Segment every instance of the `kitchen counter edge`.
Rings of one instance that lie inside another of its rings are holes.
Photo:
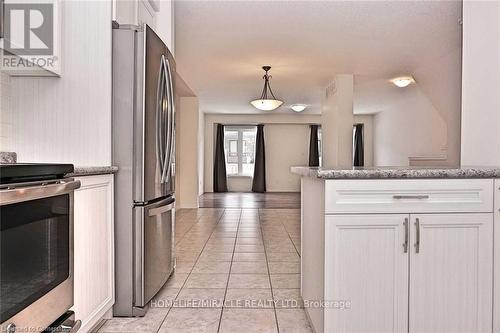
[[[333,169],[313,167],[295,166],[290,168],[292,173],[305,177],[309,177],[323,179],[425,179],[448,178],[454,179],[461,178],[500,178],[500,167],[477,167],[437,168],[407,167],[389,167],[373,168]]]
[[[91,176],[95,175],[114,174],[118,171],[118,167],[116,166],[91,166],[79,167],[75,166],[74,171],[73,173],[66,174],[66,177],[72,177]]]

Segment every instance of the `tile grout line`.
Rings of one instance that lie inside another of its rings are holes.
[[[213,232],[213,229],[212,232],[207,240],[206,240],[204,245],[202,249],[196,259],[193,266],[187,275],[187,276],[179,290],[174,299],[174,303],[176,300],[186,284],[188,279],[191,274],[203,251],[209,239]],[[156,331],[156,333],[158,333],[165,322],[169,313],[170,313],[173,307],[172,305],[168,310],[159,327]],[[214,226],[214,230],[219,223],[221,219],[225,212],[224,208],[221,215],[217,218],[217,222]],[[198,223],[202,216],[200,216],[187,232],[185,234],[189,233],[194,226],[194,225]]]
[[[233,262],[236,244],[237,243],[238,233],[241,221],[242,211],[244,210],[240,209],[240,214],[238,219],[238,223],[237,227],[235,240],[233,246],[232,256],[231,258],[230,267],[226,284],[221,311],[218,324],[217,333],[219,333],[222,321],[223,312],[225,307],[224,306],[227,294],[227,292],[229,284],[229,279],[230,279]]]
[[[282,221],[280,218],[280,222],[283,226],[291,242],[294,247],[295,250],[299,256],[300,259],[301,255],[301,254],[297,248],[287,228],[286,227],[286,226]],[[302,243],[302,238],[301,241]]]
[[[219,209],[214,213],[207,213],[203,214],[197,218],[183,220],[187,223],[192,223],[189,230],[183,237],[192,241],[192,244],[200,250],[197,255],[192,259],[188,259],[188,263],[193,265],[188,269],[183,269],[182,274],[187,273],[185,278],[178,288],[178,291],[170,296],[175,300],[179,300],[181,293],[187,290],[187,282],[190,276],[196,273],[194,269],[200,261],[204,251],[212,252],[211,246],[222,243],[226,243],[225,239],[233,238],[233,244],[229,265],[224,265],[225,267],[229,266],[227,276],[225,287],[220,288],[218,294],[223,291],[223,303],[220,307],[221,313],[217,316],[215,311],[219,306],[210,306],[213,310],[211,317],[214,319],[212,328],[216,325],[218,333],[222,328],[223,313],[229,311],[230,307],[225,307],[229,286],[230,278],[235,261],[234,258],[237,253],[235,249],[239,241],[253,236],[244,234],[251,228],[256,228],[254,231],[260,230],[262,235],[254,240],[260,238],[263,246],[262,251],[265,257],[268,277],[270,285],[269,289],[273,300],[273,309],[275,316],[275,324],[270,327],[276,326],[277,332],[281,331],[280,324],[278,320],[277,312],[281,311],[274,299],[274,294],[279,289],[272,285],[269,256],[273,254],[273,249],[268,250],[266,244],[272,244],[272,242],[264,242],[269,233],[269,240],[273,240],[275,227],[280,226],[284,228],[287,236],[285,239],[291,238],[295,224],[290,224],[290,229],[285,228],[284,226],[288,225],[285,219],[281,219],[282,214],[286,216],[289,214],[279,212],[276,216],[271,211],[269,217],[266,209]],[[147,333],[162,332],[162,329],[167,329],[168,323],[174,323],[173,319],[177,317],[175,310],[172,308],[191,308],[191,311],[199,306],[171,306],[166,309],[164,316],[161,310],[159,319],[156,325],[148,327]],[[205,272],[202,268],[201,275],[206,275],[223,273],[218,270],[211,269]],[[258,272],[235,272],[235,274],[258,274]],[[296,274],[293,272],[281,273],[279,271],[274,274]],[[219,251],[229,252],[227,246]],[[222,234],[214,239],[214,234],[219,232]],[[193,289],[198,289],[203,290],[207,288],[194,287]],[[188,248],[181,251],[193,251]],[[291,216],[290,222],[295,221]],[[207,257],[208,263],[212,260]],[[219,249],[214,249],[217,254]],[[229,261],[227,256],[224,261]],[[205,305],[200,308],[207,308]],[[239,233],[244,233],[241,237]],[[241,249],[241,251],[246,251],[246,249]],[[268,312],[269,317],[272,314]]]
[[[273,307],[273,311],[274,313],[277,331],[279,333],[279,326],[276,309],[275,302],[273,287],[271,279],[271,274],[268,260],[265,242],[264,237],[264,233],[261,220],[261,209],[258,209],[258,215],[259,223],[261,231],[261,237],[263,244],[264,253],[266,258],[266,262],[268,273],[268,277],[271,291],[271,295]]]
[[[178,243],[180,243],[186,236],[191,230],[199,221],[203,215],[203,214],[196,218],[196,219],[189,228],[180,238]],[[174,246],[178,244],[175,244],[175,239],[174,241]],[[175,229],[174,232],[175,234]]]

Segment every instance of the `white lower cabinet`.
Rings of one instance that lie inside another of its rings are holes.
[[[77,319],[82,321],[82,326],[79,332],[83,333],[87,332],[101,320],[105,313],[111,309],[114,302],[114,230],[113,207],[113,175],[99,175],[75,178],[81,181],[81,188],[75,191],[74,202],[75,217],[74,222],[74,305],[72,309],[75,313]]]
[[[494,282],[494,291],[493,308],[494,306],[493,316],[494,320],[493,325],[493,332],[500,332],[500,179],[495,179],[494,188],[494,197],[495,201],[494,206],[494,239]]]
[[[325,332],[402,332],[419,333],[442,332],[492,332],[493,256],[493,213],[456,213],[451,214],[392,214],[326,215],[325,236]],[[345,308],[338,305],[349,304]]]
[[[491,332],[492,328],[493,228],[493,217],[491,213],[472,214],[427,214],[411,215],[411,236],[413,244],[419,244],[418,252],[415,246],[411,249],[410,260],[409,329],[410,333],[447,332],[452,333]]]
[[[325,302],[325,332],[404,332],[407,328],[408,302],[408,268],[409,256],[404,252],[403,245],[405,238],[405,231],[404,222],[408,220],[408,215],[396,214],[379,215],[341,215],[327,216],[325,228],[326,239],[325,246]],[[346,307],[338,306],[336,301],[345,301]]]

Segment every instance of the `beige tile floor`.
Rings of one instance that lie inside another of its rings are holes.
[[[151,302],[149,311],[144,318],[114,318],[106,321],[99,331],[106,333],[147,332],[175,333],[246,332],[289,332],[306,333],[312,331],[301,302],[300,293],[300,256],[300,214],[298,209],[230,209],[203,208],[177,211],[176,223],[176,248],[177,266],[174,274]]]

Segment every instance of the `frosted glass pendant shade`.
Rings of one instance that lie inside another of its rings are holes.
[[[283,101],[282,101],[275,99],[258,99],[256,100],[251,101],[252,105],[259,110],[268,111],[274,110],[283,104]]]
[[[405,76],[407,77],[400,77],[392,79],[391,82],[395,85],[400,88],[403,88],[415,82],[414,78],[410,76]]]

